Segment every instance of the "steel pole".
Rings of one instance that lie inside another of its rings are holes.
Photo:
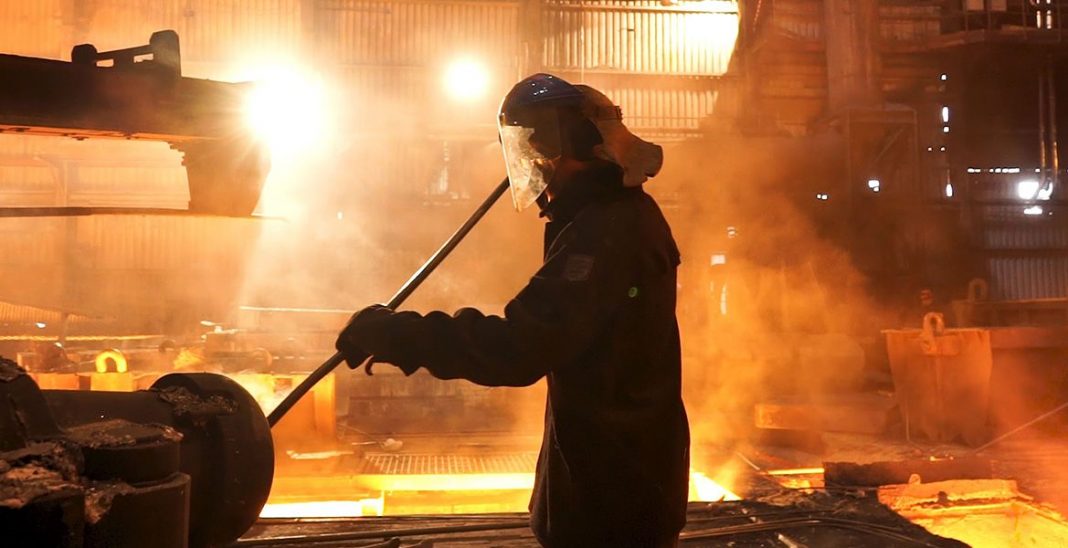
[[[464,238],[478,223],[509,187],[509,180],[505,177],[473,213],[431,257],[403,284],[386,305],[393,310],[399,307],[460,243]],[[316,369],[290,392],[270,413],[267,418],[271,427],[275,426],[296,403],[315,385],[345,360],[339,351]]]

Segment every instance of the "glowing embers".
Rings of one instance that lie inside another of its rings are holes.
[[[927,483],[916,482],[905,485],[892,485],[879,488],[878,499],[905,518],[935,534],[956,539],[978,548],[1014,546],[1068,546],[1068,524],[1062,516],[1048,508],[1032,504],[1029,498],[1019,493],[1015,481],[996,479],[979,480],[957,480]]]
[[[805,490],[810,489],[818,489],[824,487],[824,468],[820,467],[812,467],[809,468],[775,469],[766,471],[774,480],[785,488]]]
[[[689,501],[713,502],[720,501],[733,501],[742,500],[739,496],[729,489],[700,472],[691,469],[690,476]]]

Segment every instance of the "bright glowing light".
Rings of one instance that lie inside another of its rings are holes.
[[[943,74],[940,75],[940,80],[943,81],[947,81],[948,79],[948,74],[943,73]]]
[[[869,179],[867,183],[868,187],[871,191],[876,193],[880,192],[881,188],[881,183],[879,179]]]
[[[772,476],[807,475],[812,475],[823,474],[826,470],[822,467],[812,467],[808,468],[778,469],[768,470],[767,473]]]
[[[826,193],[817,193],[816,195],[816,199],[822,201],[828,201],[830,196]]]
[[[1017,182],[1017,194],[1020,199],[1027,200],[1036,199],[1039,195],[1040,183],[1036,180],[1025,180]]]
[[[689,498],[690,501],[703,501],[707,502],[724,501],[731,501],[742,500],[739,496],[725,487],[710,478],[704,474],[691,469],[690,477]]]
[[[446,69],[443,82],[447,93],[451,98],[460,101],[475,101],[485,96],[489,86],[489,75],[484,65],[472,59],[460,59],[451,63]]]
[[[948,106],[942,106],[941,111],[941,118],[943,123],[947,123],[949,122],[950,110]]]
[[[674,42],[674,47],[668,51],[687,52],[701,51],[710,54],[733,51],[738,36],[738,19],[736,2],[723,1],[706,1],[698,3],[689,3],[686,9],[694,9],[703,13],[690,13],[683,17],[683,31],[680,36],[668,38]],[[679,56],[681,62],[682,54],[670,54]]]
[[[267,503],[260,512],[260,518],[286,518],[309,517],[337,518],[346,517],[382,516],[384,508],[384,500],[380,498],[370,498],[372,499],[321,501],[285,503]]]
[[[127,359],[120,351],[113,349],[102,351],[94,359],[95,370],[100,374],[107,373],[109,362],[113,364],[115,372],[119,373],[123,373],[127,372]]]
[[[951,183],[947,183],[944,190],[946,198],[952,198],[954,194],[954,189]]]
[[[1026,215],[1040,215],[1044,213],[1044,209],[1040,206],[1036,205],[1027,208],[1022,211]]]
[[[36,322],[35,325],[38,329],[43,329],[48,326],[43,322]]]
[[[328,118],[325,86],[321,80],[314,75],[285,67],[271,67],[252,72],[250,78],[254,83],[245,103],[246,121],[254,132],[270,146],[272,155],[281,157],[302,152],[320,143],[326,131]]]
[[[944,126],[943,127],[943,133],[949,133],[950,131],[950,129],[948,125]]]

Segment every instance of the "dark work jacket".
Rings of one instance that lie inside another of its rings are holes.
[[[454,314],[401,312],[393,314],[372,341],[370,336],[362,349],[409,372],[421,366],[440,379],[465,379],[485,386],[526,386],[547,376],[548,390],[543,441],[530,508],[533,529],[541,544],[554,547],[654,546],[676,536],[685,523],[689,464],[689,431],[681,396],[680,340],[675,316],[677,248],[665,219],[653,199],[640,188],[622,188],[617,170],[604,167],[584,173],[547,207],[546,246],[543,266],[505,309],[504,317],[488,316],[468,307]]]

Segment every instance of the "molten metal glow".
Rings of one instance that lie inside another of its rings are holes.
[[[776,469],[767,471],[767,473],[772,476],[780,476],[803,475],[809,475],[824,474],[824,468],[820,467],[813,467],[811,468]]]
[[[257,401],[264,413],[268,413],[284,398],[285,394],[276,392],[274,378],[271,374],[251,373],[234,373],[227,376],[240,385]]]
[[[136,380],[132,373],[124,372],[122,373],[112,372],[106,373],[90,373],[90,391],[97,391],[124,392],[130,392],[136,390]]]
[[[260,514],[260,518],[283,518],[316,517],[330,518],[376,516],[383,516],[384,502],[382,498],[371,498],[358,500],[334,500],[303,502],[279,503],[270,503],[265,505]]]
[[[113,363],[115,372],[119,373],[123,373],[127,372],[128,366],[126,357],[118,350],[111,349],[103,351],[96,356],[94,361],[96,372],[102,374],[108,372],[108,366],[109,362]]]
[[[327,477],[295,478],[277,477],[270,502],[261,513],[261,517],[350,517],[420,513],[475,513],[524,511],[533,482],[534,473],[509,473],[505,474],[371,474]],[[740,500],[738,495],[700,472],[691,471],[689,500],[709,502]],[[381,493],[381,497],[344,500],[352,493]]]
[[[499,474],[408,474],[386,475],[361,475],[360,482],[375,490],[392,491],[484,491],[532,489],[534,482],[534,473],[501,473]]]
[[[731,501],[742,500],[739,496],[733,492],[710,478],[704,474],[691,469],[690,478],[690,488],[689,501],[696,501],[710,502],[721,501]]]

